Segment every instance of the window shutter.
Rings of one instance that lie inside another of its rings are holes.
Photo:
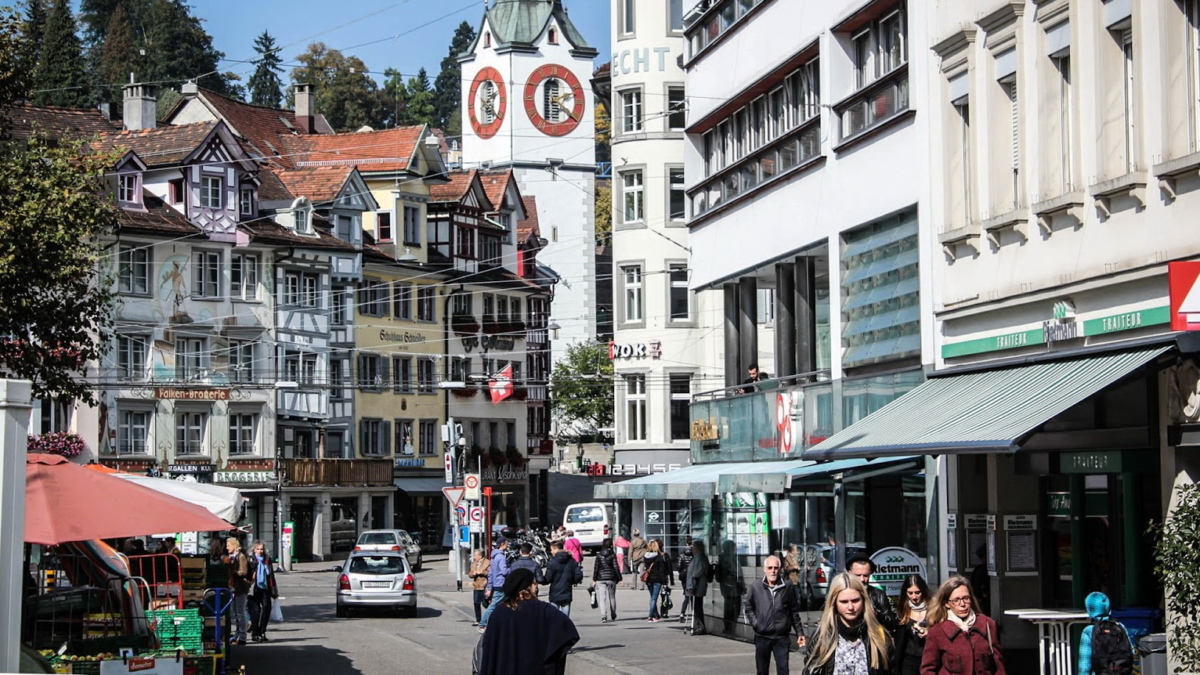
[[[365,381],[366,374],[365,363],[365,356],[361,355],[358,355],[356,360],[357,372],[356,380],[359,385],[367,384]]]
[[[360,452],[365,453],[370,451],[366,443],[367,439],[367,421],[363,420],[360,420],[359,427],[359,440]]]
[[[380,367],[382,378],[382,385],[380,389],[386,389],[391,381],[391,359],[387,357],[381,357],[380,360],[381,364]]]
[[[381,453],[386,455],[391,453],[392,430],[392,421],[384,420],[381,425],[382,429],[380,436]]]
[[[1019,150],[1019,109],[1017,89],[1017,82],[1013,81],[1008,85],[1011,108],[1012,140],[1012,167],[1014,172],[1018,172],[1020,159]]]

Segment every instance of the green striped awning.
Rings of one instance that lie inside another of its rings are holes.
[[[887,405],[802,453],[803,458],[820,460],[924,454],[1016,452],[1025,436],[1048,420],[1140,368],[1172,347],[1161,346],[1139,350],[1043,363],[931,379]]]

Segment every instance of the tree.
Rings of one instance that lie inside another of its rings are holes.
[[[406,87],[408,101],[406,115],[406,124],[413,125],[426,125],[436,126],[437,122],[435,103],[435,94],[431,87],[426,70],[422,67],[415,76],[408,80]]]
[[[47,16],[40,57],[34,72],[34,103],[38,105],[53,105],[67,107],[81,107],[86,105],[88,97],[87,80],[82,61],[83,52],[81,43],[76,33],[76,24],[71,11],[70,0],[54,0]]]
[[[606,104],[597,98],[595,109],[595,153],[597,162],[611,162],[611,118]]]
[[[114,299],[112,278],[103,265],[97,236],[116,229],[116,213],[103,172],[112,165],[110,159],[91,154],[84,143],[67,139],[50,142],[34,136],[26,143],[0,143],[0,193],[7,195],[0,203],[0,336],[0,370],[11,376],[31,380],[37,398],[70,397],[95,405],[95,395],[84,378],[88,362],[98,363],[111,339]],[[19,20],[10,12],[0,12],[0,111],[28,96],[29,77],[20,69],[29,47],[20,37]],[[0,135],[8,137],[9,122],[0,114]]]
[[[584,436],[595,436],[600,430],[612,427],[614,418],[614,402],[612,378],[613,366],[604,345],[577,343],[569,346],[563,359],[556,364],[551,376],[552,398],[552,414],[562,436],[577,439]]]
[[[612,220],[612,189],[610,180],[597,180],[594,188],[595,198],[594,214],[595,244],[600,245],[611,244]]]
[[[322,114],[334,129],[340,131],[352,131],[364,125],[381,127],[384,119],[382,112],[381,97],[375,82],[370,76],[367,66],[358,57],[346,57],[338,50],[329,48],[323,43],[317,42],[309,45],[308,49],[296,59],[303,65],[292,70],[290,74],[294,83],[307,83],[316,86],[315,101],[316,111]]]
[[[1151,524],[1150,531],[1155,540],[1154,549],[1156,561],[1155,572],[1165,586],[1167,610],[1173,615],[1168,622],[1168,646],[1173,658],[1181,668],[1177,672],[1193,672],[1200,668],[1200,547],[1196,546],[1200,533],[1200,487],[1196,484],[1178,485],[1173,507],[1164,522]]]
[[[23,36],[29,47],[29,67],[31,71],[37,65],[40,55],[47,17],[46,0],[26,0],[26,18]]]
[[[384,72],[384,81],[381,93],[382,107],[381,111],[383,127],[390,128],[405,124],[407,112],[408,99],[403,76],[397,69],[388,67]]]
[[[474,28],[464,20],[455,30],[447,55],[440,63],[440,71],[434,83],[435,124],[451,136],[461,135],[461,112],[462,80],[461,67],[457,59],[460,54],[467,50],[476,37]]]
[[[134,43],[132,27],[123,5],[119,5],[111,16],[107,32],[99,52],[99,75],[101,84],[111,86],[102,86],[100,94],[103,99],[111,103],[121,101],[122,91],[116,84],[126,82],[130,73],[136,72],[138,56]]]
[[[249,81],[250,102],[256,105],[277,108],[281,106],[283,83],[280,75],[283,71],[275,40],[266,30],[256,38],[253,48],[259,54],[259,58],[255,60],[255,70]]]
[[[194,79],[201,86],[226,96],[236,97],[237,92],[232,84],[238,79],[235,74],[219,72],[218,64],[225,54],[213,48],[212,38],[203,28],[199,19],[192,15],[189,7],[181,0],[149,0],[144,16],[145,37],[143,46],[146,51],[147,72],[136,74],[141,81],[160,82],[182,82]]]

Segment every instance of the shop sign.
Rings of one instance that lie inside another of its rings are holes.
[[[1076,315],[1075,308],[1072,302],[1068,300],[1063,300],[1055,304],[1052,318],[1043,322],[1043,334],[1047,343],[1071,340],[1081,337],[1080,332],[1080,325],[1075,321]]]
[[[403,349],[406,345],[415,344],[422,344],[426,342],[426,338],[423,334],[406,331],[386,330],[380,330],[380,340],[387,343],[392,343],[390,346]]]
[[[997,528],[997,517],[989,513],[986,517],[986,529],[990,531],[995,531]]]
[[[661,341],[653,340],[647,343],[635,343],[619,344],[615,342],[609,342],[609,356],[610,360],[622,359],[637,359],[644,358],[659,359],[661,356]]]
[[[512,352],[515,348],[515,337],[507,335],[483,335],[481,344],[484,352],[495,351]]]
[[[1054,319],[1044,322],[1042,327],[1029,330],[945,344],[941,348],[943,358],[953,358],[976,354],[1013,349],[1063,340],[1120,332],[1169,323],[1173,315],[1169,307],[1157,307],[1084,320]],[[1200,330],[1200,314],[1196,314],[1197,323],[1192,324],[1194,330]]]
[[[713,418],[708,419],[696,420],[691,423],[691,431],[690,440],[695,441],[715,441],[719,440],[719,425]]]
[[[637,464],[620,464],[608,465],[601,463],[591,463],[586,465],[587,475],[594,477],[609,475],[614,476],[640,476],[664,473],[681,469],[683,465],[676,463],[659,463],[643,465]]]
[[[158,387],[154,389],[156,399],[200,401],[228,401],[230,397],[230,389],[192,389],[165,387]]]
[[[1071,517],[1072,499],[1069,492],[1052,492],[1047,494],[1046,505],[1046,515],[1050,517]],[[1107,512],[1107,494],[1102,492],[1087,492],[1084,496],[1084,516],[1104,516]]]
[[[278,476],[276,472],[272,470],[263,470],[259,471],[217,471],[214,477],[215,482],[220,483],[244,484],[273,483],[278,481]]]
[[[191,475],[208,473],[212,473],[215,469],[215,465],[210,463],[197,463],[193,464],[172,464],[167,466],[167,472],[174,474],[187,474]]]
[[[1170,323],[1170,307],[1158,307],[1087,320],[1083,322],[1084,335],[1092,336],[1141,328],[1147,326],[1160,325]]]
[[[399,458],[394,460],[394,467],[425,467],[425,460],[418,458]]]
[[[1200,261],[1179,261],[1168,263],[1168,276],[1170,311],[1170,322],[1172,330],[1200,330]]]
[[[906,577],[910,575],[919,575],[923,578],[927,577],[924,563],[918,555],[912,551],[899,547],[889,547],[879,550],[870,557],[876,568],[871,580],[874,584],[881,585],[889,596],[899,596],[903,591],[902,586]]]
[[[1034,515],[1006,515],[1003,519],[1005,531],[1032,531],[1037,529],[1037,517]]]
[[[967,514],[963,517],[965,518],[966,529],[971,530],[982,530],[987,528],[987,520],[988,516],[985,514]]]
[[[667,60],[672,48],[666,46],[658,46],[656,47],[637,47],[612,53],[612,76],[615,78],[621,75],[627,75],[643,72],[647,73],[655,71],[652,66],[656,66],[657,72],[665,72]]]
[[[1092,474],[1121,473],[1123,464],[1121,451],[1108,451],[1068,452],[1060,454],[1059,471],[1065,474]]]
[[[958,514],[952,513],[947,515],[947,529],[957,529],[958,525]]]
[[[98,663],[100,675],[182,675],[183,671],[184,660],[171,656],[160,658],[150,658],[146,657],[104,660]]]
[[[528,469],[523,467],[518,469],[511,467],[511,465],[506,465],[498,471],[493,466],[483,470],[482,475],[484,481],[525,481],[528,477]]]

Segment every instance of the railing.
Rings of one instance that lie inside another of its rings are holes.
[[[393,482],[393,460],[389,458],[378,459],[278,459],[281,478],[284,484],[296,486],[390,486]]]
[[[845,142],[859,135],[909,109],[909,88],[908,63],[899,66],[833,106],[834,110],[840,121],[839,142]]]

